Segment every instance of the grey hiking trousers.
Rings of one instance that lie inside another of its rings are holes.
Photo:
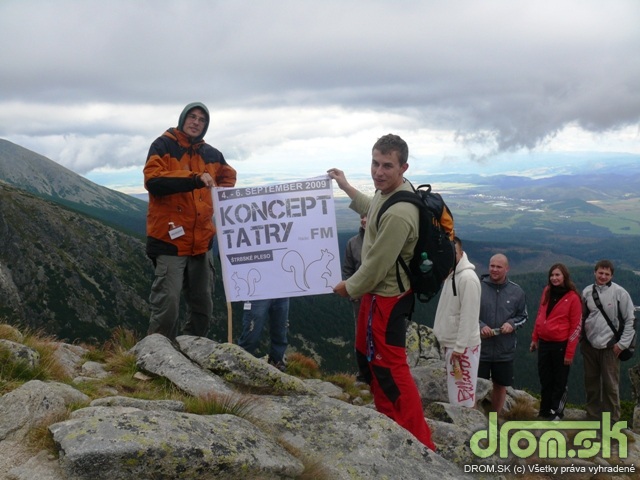
[[[151,314],[148,334],[159,333],[165,336],[171,340],[175,339],[179,331],[179,318],[180,296],[183,291],[186,304],[186,313],[182,335],[206,336],[209,330],[212,316],[213,302],[212,298],[215,280],[215,273],[212,250],[205,254],[194,256],[181,256],[161,255],[155,258],[155,277],[149,298]]]

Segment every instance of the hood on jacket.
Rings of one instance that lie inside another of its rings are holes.
[[[475,270],[475,267],[468,259],[466,252],[463,252],[461,257],[454,270],[453,271],[456,275],[460,272],[468,269]]]
[[[178,126],[177,129],[184,133],[183,127],[187,116],[189,112],[195,108],[201,108],[205,113],[207,121],[206,122],[202,134],[198,137],[192,140],[194,143],[203,139],[208,129],[210,121],[210,117],[208,109],[203,103],[199,102],[194,102],[185,106],[179,118]]]

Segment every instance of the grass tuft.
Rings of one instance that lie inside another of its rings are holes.
[[[39,451],[44,450],[53,455],[58,456],[58,448],[53,439],[53,436],[49,430],[49,426],[68,420],[72,412],[78,409],[88,406],[83,403],[70,403],[67,407],[65,412],[55,414],[51,414],[44,418],[29,430],[27,437],[27,447],[33,450],[34,454]]]
[[[538,412],[536,406],[530,402],[527,398],[523,397],[514,397],[514,402],[509,411],[504,413],[504,420],[530,420],[535,418]]]
[[[65,380],[67,377],[64,370],[57,361],[54,354],[58,343],[48,337],[40,335],[36,333],[28,333],[24,337],[20,342],[38,353],[40,359],[35,366],[31,367],[28,362],[15,357],[8,348],[0,345],[0,392],[5,393],[18,386],[31,380]]]
[[[361,397],[366,402],[371,400],[371,394],[363,395],[363,391],[367,388],[356,384],[356,378],[354,374],[340,373],[337,374],[329,375],[324,378],[325,381],[335,384],[341,388],[352,398]]]
[[[108,352],[117,353],[127,352],[133,348],[138,343],[139,339],[134,331],[118,326],[114,329],[110,338],[104,345],[104,350]]]
[[[313,379],[321,378],[321,372],[318,363],[314,360],[298,352],[295,352],[287,356],[287,373],[304,379],[308,379],[315,378]]]
[[[305,457],[304,456],[301,460],[304,466],[304,470],[302,474],[295,479],[297,480],[332,480],[334,476],[328,469],[321,460],[310,460]]]
[[[297,458],[303,463],[304,469],[303,473],[295,478],[298,480],[330,480],[334,478],[334,476],[325,465],[323,461],[306,455],[300,450],[292,445],[282,440],[277,441],[288,453]]]
[[[112,374],[117,375],[133,376],[138,371],[137,364],[137,360],[134,354],[126,351],[120,351],[112,354],[106,358],[105,368]]]
[[[250,419],[254,410],[257,406],[256,399],[248,396],[220,395],[211,394],[197,397],[187,397],[185,400],[185,408],[187,412],[200,415],[211,415],[228,414],[240,417],[246,419]]]
[[[16,342],[20,342],[23,340],[22,336],[18,330],[14,327],[8,324],[4,323],[0,323],[0,339],[3,339]]]

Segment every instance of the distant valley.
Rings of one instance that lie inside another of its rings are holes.
[[[485,264],[493,251],[506,251],[512,259],[517,272],[544,271],[555,261],[562,261],[570,265],[589,265],[603,257],[611,258],[618,266],[640,271],[640,250],[635,247],[640,237],[640,161],[622,165],[605,165],[593,171],[536,179],[505,175],[486,176],[459,174],[409,177],[414,186],[429,182],[434,190],[442,194],[454,215],[457,233],[463,240],[474,262]],[[342,199],[337,202],[338,230],[357,230],[358,216],[346,209],[349,201]]]

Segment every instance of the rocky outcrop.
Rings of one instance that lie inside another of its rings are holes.
[[[233,392],[219,377],[201,369],[172,344],[166,337],[156,334],[145,338],[134,347],[133,352],[138,360],[138,366],[142,370],[167,379],[187,394],[194,396],[205,396],[215,394],[229,394]]]
[[[3,414],[0,418],[0,440],[24,441],[32,429],[51,419],[62,418],[67,412],[67,407],[72,404],[85,403],[89,401],[88,397],[72,387],[61,383],[33,380],[10,392],[0,398],[0,410]]]
[[[39,364],[40,357],[38,352],[19,343],[10,340],[0,339],[0,346],[9,352],[11,356],[25,364],[28,368],[33,369]]]
[[[450,406],[437,379],[434,383],[429,377],[439,378],[444,367],[430,329],[413,325],[409,329],[409,354],[438,450],[437,454],[425,448],[410,433],[370,406],[358,406],[363,401],[324,381],[297,379],[250,355],[237,346],[196,337],[179,337],[174,344],[158,334],[146,337],[132,349],[139,369],[149,376],[162,376],[187,395],[216,398],[228,405],[241,405],[233,414],[199,415],[187,412],[183,402],[174,400],[143,400],[114,394],[92,400],[72,386],[55,382],[31,381],[0,397],[0,472],[1,479],[19,480],[142,479],[299,479],[465,479],[465,465],[526,464],[522,459],[493,456],[480,460],[469,447],[473,433],[487,429],[487,418],[481,410]],[[59,346],[65,360],[78,359],[74,366],[67,364],[70,382],[83,382],[106,374],[98,365],[67,354],[74,349]],[[57,452],[29,450],[28,437],[47,424]],[[510,405],[535,400],[526,393],[509,390]],[[630,442],[628,463],[640,460],[640,451]],[[598,465],[595,461],[580,460],[580,465]],[[483,385],[482,393],[490,396],[490,386]]]
[[[188,479],[243,478],[294,478],[304,471],[303,463],[288,452],[272,438],[247,420],[228,414],[204,416],[159,409],[141,410],[136,408],[90,407],[76,412],[72,419],[52,425],[50,429],[60,452],[60,466],[67,479],[119,479],[144,478]]]

